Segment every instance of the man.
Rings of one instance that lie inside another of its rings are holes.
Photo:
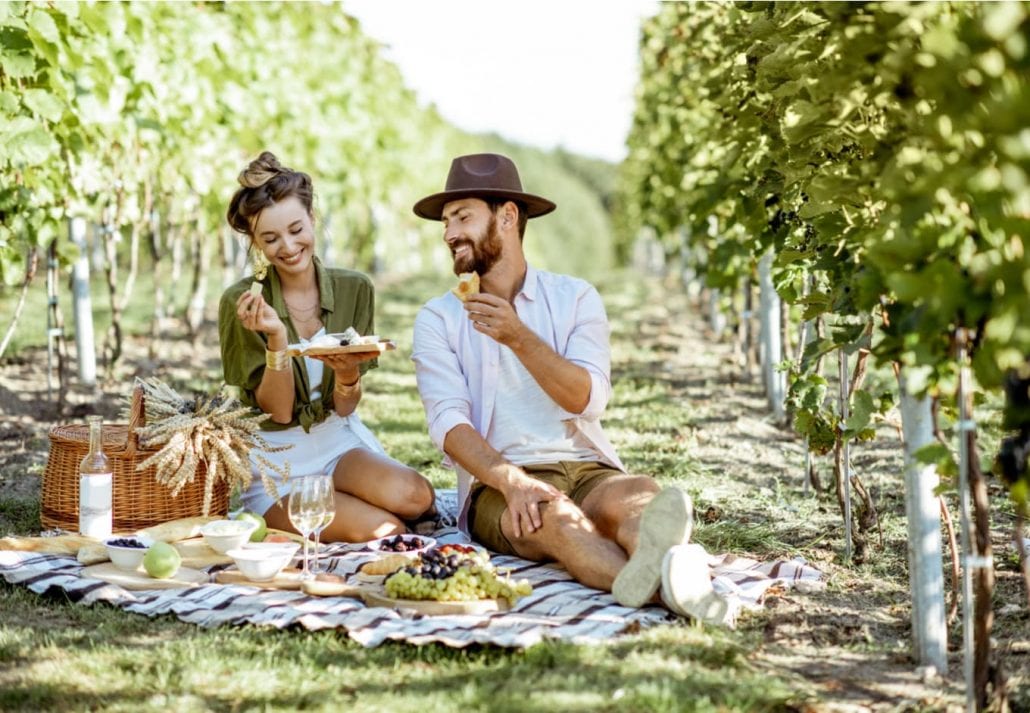
[[[692,524],[690,496],[677,487],[661,489],[651,477],[628,474],[604,434],[599,419],[611,394],[608,321],[598,292],[583,280],[537,270],[528,265],[521,246],[527,221],[553,211],[553,202],[523,191],[516,167],[509,158],[491,153],[454,158],[444,191],[421,199],[413,208],[419,217],[441,221],[457,274],[477,272],[482,291],[463,300],[451,292],[427,302],[415,320],[413,361],[432,439],[458,471],[459,527],[492,550],[533,560],[560,562],[581,584],[608,591],[623,605],[637,607],[659,600],[672,611],[710,621],[723,621],[727,604],[713,592],[703,549],[688,542]]]

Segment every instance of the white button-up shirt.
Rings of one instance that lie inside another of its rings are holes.
[[[418,387],[426,413],[430,438],[442,452],[447,434],[458,425],[468,424],[486,438],[496,407],[500,344],[490,337],[475,330],[460,300],[450,292],[428,301],[415,318],[413,352]],[[592,285],[580,279],[536,270],[529,266],[522,289],[514,298],[514,308],[522,322],[560,356],[587,370],[592,381],[588,404],[581,413],[560,412],[598,452],[600,460],[620,470],[626,470],[602,430],[600,418],[611,396],[609,337],[610,329],[600,295]],[[446,457],[443,464],[456,469],[458,476],[459,527],[467,533],[468,496],[473,476]]]

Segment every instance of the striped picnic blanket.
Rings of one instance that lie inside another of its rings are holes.
[[[528,579],[533,586],[532,594],[519,600],[513,610],[486,614],[450,616],[426,616],[365,605],[357,599],[338,597],[312,597],[297,591],[258,589],[244,585],[207,584],[188,589],[133,591],[81,575],[82,566],[72,557],[0,550],[0,573],[8,583],[23,585],[40,594],[56,587],[73,601],[84,604],[103,602],[150,617],[170,613],[182,620],[207,627],[247,623],[282,628],[296,624],[310,630],[342,628],[356,641],[369,648],[391,639],[417,644],[439,642],[455,648],[477,643],[524,649],[548,638],[583,643],[601,642],[623,633],[676,619],[660,607],[627,608],[617,604],[610,594],[577,584],[559,565],[535,563],[515,557],[494,555],[494,565],[511,570],[512,577]],[[758,607],[769,587],[819,582],[822,574],[800,561],[762,562],[726,555],[710,557],[714,587],[731,601],[730,626],[741,607]],[[324,548],[322,558],[336,574],[349,575],[375,555],[361,545],[335,544]],[[429,533],[440,542],[462,542],[462,536],[454,524],[456,506],[454,491],[438,492],[438,510],[443,514]]]

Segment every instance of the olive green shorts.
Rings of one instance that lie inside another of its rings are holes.
[[[605,481],[626,473],[606,464],[592,461],[561,461],[554,463],[546,463],[521,466],[527,475],[552,485],[571,498],[577,505],[581,505],[591,491]],[[515,548],[501,530],[501,518],[507,507],[506,501],[501,492],[476,481],[471,488],[468,521],[473,540],[500,554],[515,554]]]

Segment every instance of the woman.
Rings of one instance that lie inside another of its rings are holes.
[[[322,534],[324,541],[359,542],[407,531],[403,520],[414,520],[432,509],[435,495],[429,482],[416,471],[390,458],[354,411],[362,396],[361,375],[375,366],[378,353],[343,354],[289,359],[285,351],[289,343],[304,343],[327,333],[339,333],[352,326],[361,335],[373,334],[374,289],[368,277],[356,271],[325,268],[314,255],[313,190],[309,175],[281,166],[274,155],[265,151],[239,175],[240,189],[234,194],[226,215],[232,229],[247,236],[258,263],[267,263],[267,268],[254,271],[263,286],[259,295],[249,289],[255,278],[246,278],[225,290],[219,306],[219,332],[225,382],[240,388],[242,401],[267,413],[262,435],[273,445],[293,445],[287,450],[260,454],[275,463],[290,462],[290,479],[306,475],[331,473],[335,485],[336,517]],[[242,497],[245,508],[263,514],[270,527],[292,530],[285,502],[290,488],[279,483],[279,503],[267,493],[256,476]]]

